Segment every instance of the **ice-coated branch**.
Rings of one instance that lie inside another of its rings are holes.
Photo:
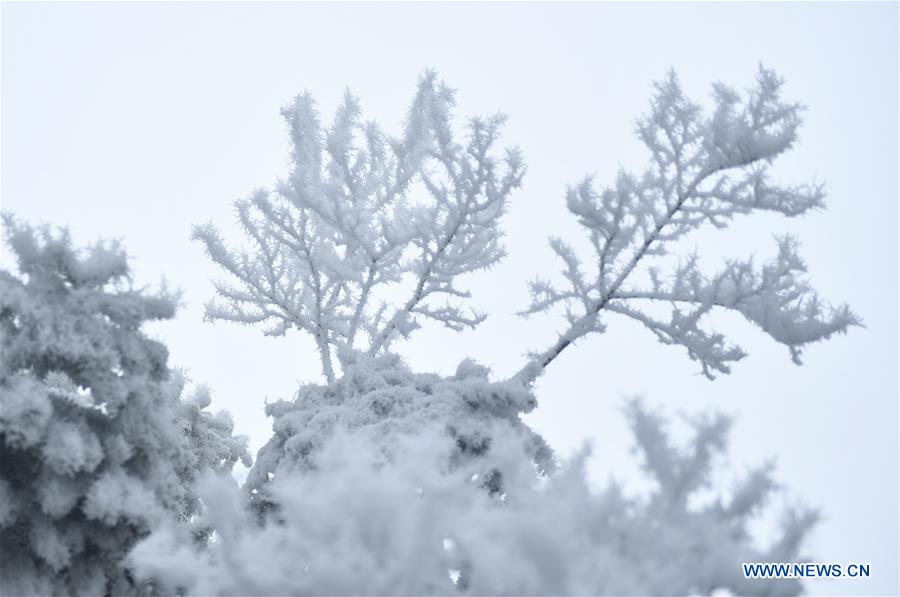
[[[458,286],[459,276],[495,265],[503,255],[499,222],[511,193],[521,185],[525,165],[517,149],[496,150],[504,116],[470,119],[462,139],[453,127],[454,92],[439,81],[434,72],[423,74],[400,137],[389,137],[373,122],[362,122],[359,101],[348,92],[330,125],[323,127],[313,99],[304,93],[283,109],[292,148],[292,171],[270,191],[261,190],[234,205],[248,244],[242,251],[228,248],[214,225],[195,226],[193,237],[203,243],[211,260],[225,271],[229,280],[216,282],[216,298],[207,305],[207,319],[269,325],[266,334],[280,335],[293,328],[310,333],[319,349],[324,377],[332,381],[336,374],[335,358],[342,362],[356,350],[375,355],[387,351],[398,336],[406,337],[427,317],[454,329],[477,326],[485,316],[464,306],[469,294]],[[393,299],[406,287],[407,299]]]
[[[567,190],[567,207],[587,230],[596,259],[594,271],[586,274],[573,249],[560,239],[551,239],[551,247],[563,262],[564,287],[560,288],[540,278],[530,283],[531,303],[522,315],[544,312],[563,304],[570,325],[550,347],[534,354],[514,378],[531,384],[562,351],[589,332],[604,332],[603,315],[619,314],[645,325],[664,343],[683,346],[707,377],[730,371],[729,364],[744,357],[744,352],[720,334],[703,329],[703,318],[716,307],[736,311],[788,348],[797,364],[804,346],[861,323],[848,306],[826,307],[805,278],[806,269],[791,238],[780,239],[777,258],[758,269],[752,260],[728,263],[723,271],[711,278],[702,275],[694,256],[661,273],[668,247],[705,223],[724,229],[734,216],[762,210],[794,217],[825,205],[822,185],[783,186],[770,181],[769,166],[796,143],[802,107],[781,97],[782,79],[761,67],[754,87],[743,96],[722,84],[713,85],[713,111],[708,114],[684,96],[674,72],[655,86],[648,113],[637,121],[636,133],[651,155],[648,167],[639,175],[621,170],[614,185],[598,192],[591,177]],[[644,307],[649,300],[671,303],[673,316],[665,322],[649,315]],[[648,287],[640,286],[643,279],[650,279]]]

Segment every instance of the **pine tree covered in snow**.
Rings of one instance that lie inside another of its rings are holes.
[[[800,510],[787,514],[778,540],[760,549],[747,529],[774,488],[769,466],[751,472],[727,498],[707,498],[715,455],[724,451],[729,419],[713,416],[694,420],[694,439],[685,450],[673,445],[662,418],[633,401],[626,412],[654,490],[646,497],[628,497],[613,484],[598,493],[589,489],[580,459],[559,466],[547,445],[518,416],[536,407],[532,383],[561,352],[587,333],[603,332],[605,318],[616,313],[640,322],[665,343],[683,346],[708,378],[727,372],[745,353],[702,324],[714,308],[736,311],[786,347],[798,364],[803,347],[859,323],[848,307],[827,308],[809,285],[794,239],[782,239],[772,262],[732,261],[713,277],[703,274],[696,256],[666,258],[677,242],[702,225],[725,227],[733,217],[762,209],[796,217],[823,205],[822,186],[788,187],[771,182],[768,167],[796,143],[801,107],[781,98],[781,80],[762,68],[755,86],[744,96],[718,83],[710,113],[685,97],[673,73],[656,85],[649,112],[638,121],[637,132],[651,159],[643,174],[621,172],[613,186],[598,191],[590,177],[567,191],[567,206],[585,228],[595,253],[590,267],[560,238],[550,244],[564,262],[564,288],[534,280],[525,316],[564,307],[568,328],[551,347],[532,354],[517,375],[505,381],[490,381],[488,369],[465,360],[453,377],[413,373],[391,351],[396,338],[407,338],[424,316],[458,329],[479,324],[484,315],[465,312],[459,276],[494,265],[503,256],[499,220],[525,169],[518,151],[495,152],[502,116],[471,119],[462,142],[452,126],[453,93],[430,72],[421,79],[401,136],[392,138],[361,118],[358,102],[348,93],[331,124],[323,128],[310,96],[301,95],[285,109],[294,162],[288,178],[235,204],[250,246],[230,250],[212,224],[195,228],[194,235],[229,278],[216,283],[217,297],[207,308],[208,319],[267,325],[266,334],[279,335],[294,327],[310,334],[317,344],[326,385],[303,385],[293,400],[267,405],[275,435],[261,451],[242,494],[223,492],[214,480],[203,482],[206,507],[195,524],[216,530],[217,542],[201,550],[191,543],[192,526],[167,525],[133,551],[135,568],[167,590],[199,594],[656,594],[707,592],[722,588],[738,593],[791,594],[802,589],[796,581],[748,581],[741,576],[740,561],[793,561],[816,514]],[[652,303],[670,304],[671,318],[658,319]]]
[[[186,396],[184,375],[167,369],[167,349],[141,332],[142,323],[173,317],[177,297],[164,291],[153,295],[131,288],[126,255],[117,243],[98,243],[84,250],[75,249],[67,232],[33,228],[5,215],[3,221],[8,243],[17,262],[18,272],[0,271],[0,325],[2,352],[0,363],[0,593],[7,595],[123,595],[137,592],[141,587],[122,564],[129,549],[152,529],[166,521],[183,520],[197,512],[198,501],[191,491],[193,480],[208,470],[227,474],[239,458],[250,464],[244,438],[232,436],[232,423],[227,413],[212,414],[203,410],[209,403],[209,392],[204,387]]]

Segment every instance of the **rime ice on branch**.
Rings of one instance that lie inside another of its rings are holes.
[[[802,106],[781,99],[782,81],[772,72],[761,68],[755,86],[744,97],[721,83],[713,87],[714,109],[709,115],[684,96],[674,72],[656,86],[649,112],[637,121],[637,134],[652,156],[643,174],[620,171],[614,185],[598,192],[590,176],[567,191],[567,207],[587,230],[597,260],[587,274],[574,250],[560,238],[551,238],[551,247],[563,261],[566,286],[560,289],[539,278],[530,284],[532,300],[524,315],[547,311],[557,305],[565,306],[569,327],[550,348],[531,355],[528,363],[515,377],[523,382],[532,383],[567,346],[591,332],[604,332],[604,315],[619,314],[645,325],[664,343],[683,346],[707,377],[730,372],[730,364],[746,356],[740,347],[702,326],[704,316],[716,307],[738,312],[778,342],[786,345],[797,364],[804,346],[861,323],[845,304],[836,308],[825,307],[804,276],[806,268],[797,251],[797,242],[789,236],[778,240],[778,256],[770,263],[756,264],[753,259],[727,262],[720,272],[710,277],[701,274],[696,255],[684,258],[668,271],[660,271],[660,259],[671,245],[705,223],[723,229],[735,215],[764,210],[794,217],[825,205],[822,185],[782,186],[771,181],[767,170],[775,159],[792,148],[797,139]],[[657,319],[646,311],[649,302],[671,303],[671,319]]]
[[[493,266],[503,255],[499,222],[512,191],[520,186],[525,166],[517,149],[498,151],[495,147],[504,117],[473,118],[468,122],[465,141],[460,141],[450,125],[455,94],[430,72],[422,76],[401,137],[389,137],[374,122],[363,122],[358,101],[348,92],[330,125],[323,127],[311,96],[303,93],[282,111],[289,128],[293,166],[288,178],[277,183],[272,191],[258,191],[234,205],[250,246],[242,251],[229,249],[211,224],[194,227],[194,238],[203,242],[212,260],[230,275],[230,282],[217,282],[217,299],[207,305],[206,318],[247,324],[266,323],[268,335],[281,335],[294,327],[314,337],[327,381],[335,379],[335,356],[342,363],[356,350],[375,355],[386,352],[397,337],[407,337],[418,325],[420,318],[431,318],[455,330],[476,326],[486,316],[464,306],[469,293],[455,285],[459,275]],[[396,285],[406,287],[407,297],[393,304],[384,299],[383,290]]]

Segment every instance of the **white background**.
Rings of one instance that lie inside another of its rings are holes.
[[[564,457],[588,439],[596,450],[591,472],[599,483],[614,475],[636,491],[642,489],[620,409],[624,396],[643,395],[649,403],[675,415],[716,408],[737,416],[722,483],[770,457],[786,490],[773,502],[773,512],[798,500],[821,508],[825,517],[805,550],[820,562],[871,562],[872,579],[810,582],[813,593],[898,594],[897,112],[897,4],[427,4],[4,4],[2,8],[2,207],[28,220],[70,225],[78,240],[121,236],[130,250],[138,284],[157,284],[161,276],[184,293],[178,319],[152,328],[171,348],[171,360],[214,388],[214,406],[229,409],[256,451],[270,436],[263,401],[291,397],[299,382],[316,380],[318,362],[310,342],[296,335],[268,340],[258,330],[202,323],[202,307],[217,273],[189,237],[191,224],[213,220],[237,241],[230,202],[286,173],[288,156],[279,107],[304,88],[317,96],[326,118],[348,85],[362,100],[365,113],[396,132],[420,72],[432,66],[458,91],[460,116],[502,110],[511,116],[504,138],[523,149],[530,169],[505,221],[509,258],[496,270],[468,281],[479,306],[493,315],[478,331],[459,335],[429,327],[402,349],[414,369],[451,372],[466,354],[493,367],[498,378],[519,368],[523,351],[545,347],[561,323],[551,318],[523,321],[513,314],[526,304],[525,280],[558,270],[544,239],[551,233],[575,240],[581,234],[563,206],[564,187],[589,173],[609,182],[619,166],[639,170],[646,159],[633,135],[633,121],[645,108],[652,81],[674,67],[690,95],[705,100],[715,79],[745,89],[761,62],[787,78],[786,94],[809,105],[800,145],[775,168],[783,182],[826,181],[829,209],[800,220],[752,216],[723,232],[705,232],[690,239],[711,268],[727,256],[772,255],[774,234],[789,232],[799,235],[815,286],[834,302],[850,302],[867,326],[808,350],[803,368],[791,364],[787,352],[745,322],[725,315],[716,323],[751,354],[731,375],[709,383],[678,348],[661,346],[645,329],[610,319],[608,334],[584,340],[557,360],[538,384],[540,408],[527,418]],[[761,539],[769,538],[774,518],[758,527]]]

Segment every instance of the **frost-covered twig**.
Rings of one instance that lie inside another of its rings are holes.
[[[824,205],[824,190],[818,183],[801,187],[779,186],[769,181],[768,166],[796,142],[802,106],[781,99],[782,81],[771,71],[761,68],[754,88],[743,97],[721,83],[714,86],[714,111],[708,115],[684,96],[674,72],[655,86],[650,111],[637,122],[637,134],[651,154],[650,165],[641,176],[621,171],[614,186],[597,192],[590,177],[567,191],[567,206],[587,230],[597,259],[595,275],[585,275],[574,250],[560,239],[551,239],[551,246],[563,261],[567,287],[560,289],[541,279],[531,283],[532,303],[523,315],[547,311],[557,305],[565,305],[570,326],[544,351],[533,354],[514,379],[530,384],[571,344],[588,333],[604,331],[603,314],[618,313],[646,325],[662,342],[684,346],[706,376],[730,372],[730,363],[744,357],[744,352],[720,335],[703,329],[700,322],[715,307],[737,311],[787,348],[798,364],[803,347],[861,322],[846,305],[835,308],[825,307],[804,276],[805,268],[792,238],[779,239],[779,253],[773,261],[758,268],[752,260],[729,262],[723,271],[710,278],[699,272],[696,256],[686,260],[664,275],[653,261],[666,254],[669,245],[706,223],[723,229],[734,216],[764,209],[793,217]],[[653,318],[641,307],[647,300],[672,303],[672,318],[667,322]],[[649,279],[649,286],[641,286],[641,275]]]

